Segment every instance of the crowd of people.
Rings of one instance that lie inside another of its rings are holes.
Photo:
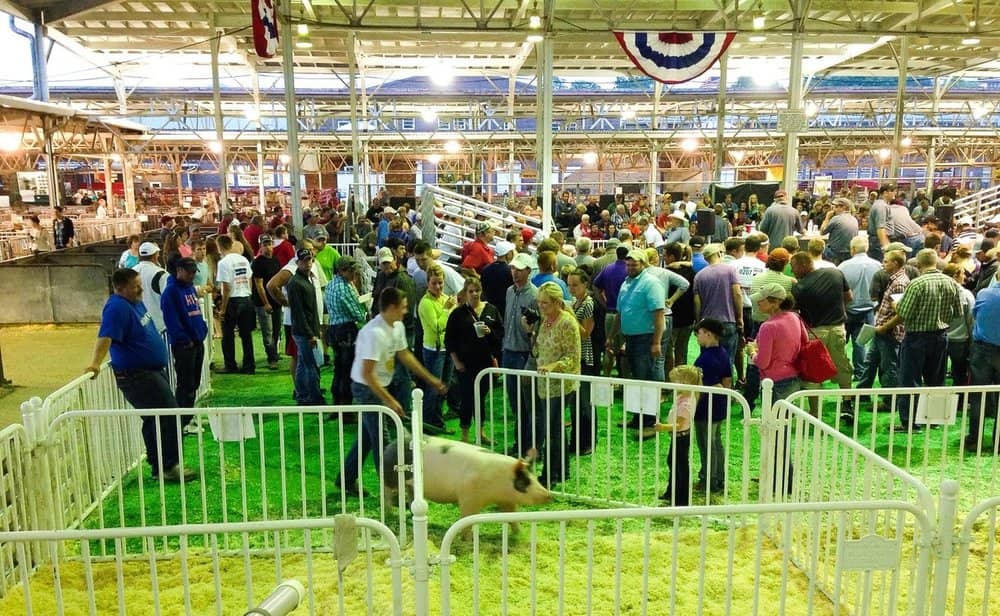
[[[476,378],[492,365],[541,374],[534,387],[507,378],[505,395],[521,426],[512,455],[543,452],[545,486],[567,479],[567,456],[591,454],[595,444],[588,384],[558,375],[616,375],[637,380],[699,384],[738,389],[754,404],[764,377],[773,380],[776,399],[821,384],[803,382],[797,359],[808,338],[820,339],[835,362],[837,387],[870,386],[877,377],[883,387],[942,386],[950,362],[953,384],[1000,384],[1000,293],[996,241],[1000,231],[958,220],[952,235],[924,197],[907,206],[894,185],[885,185],[863,204],[843,195],[809,204],[778,191],[769,205],[723,202],[704,209],[685,200],[616,202],[602,209],[593,198],[577,205],[566,191],[555,205],[556,228],[548,233],[520,222],[538,219],[530,207],[513,210],[505,222],[445,208],[433,239],[420,239],[418,216],[412,210],[377,204],[368,211],[371,256],[377,270],[370,292],[361,282],[362,264],[327,244],[332,231],[342,231],[343,217],[320,211],[308,217],[301,238],[292,238],[281,214],[224,217],[213,238],[174,220],[164,220],[159,243],[131,238],[114,279],[115,295],[108,301],[90,370],[96,371],[109,349],[118,383],[134,407],[191,405],[202,358],[192,350],[207,336],[197,298],[218,309],[223,360],[220,372],[255,373],[255,329],[271,370],[277,370],[282,354],[288,358],[294,400],[301,405],[381,404],[406,417],[414,383],[425,388],[424,431],[470,440],[472,429],[489,445],[476,410]],[[665,423],[655,408],[636,409],[631,425],[643,439],[668,429],[686,452],[688,429],[694,429],[701,465],[696,486],[721,490],[726,462],[719,427],[729,411],[725,395],[678,398]],[[984,434],[989,412],[975,415],[965,445],[993,452],[997,437]],[[356,447],[377,457],[379,421],[365,413]],[[161,332],[165,328],[179,377],[175,393],[166,388]],[[166,445],[158,466],[156,443],[147,442],[154,469],[179,478],[174,453]],[[688,472],[676,469],[664,498],[679,505],[687,492]],[[348,455],[338,485],[354,493],[359,475],[356,449]],[[895,409],[905,429],[921,429],[905,395]],[[713,210],[712,232],[694,217]],[[320,366],[332,364],[332,382],[321,383]],[[446,422],[446,404],[458,421],[458,434]],[[846,404],[842,421],[852,422],[858,410]],[[692,335],[697,340],[698,356],[688,355]],[[865,327],[874,329],[872,341],[863,344]],[[242,341],[238,363],[235,336]]]

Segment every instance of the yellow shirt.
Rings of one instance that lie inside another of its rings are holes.
[[[455,304],[452,297],[443,293],[435,299],[430,293],[425,293],[418,306],[418,315],[423,331],[423,346],[430,350],[444,350],[444,343],[446,327],[450,313]],[[444,307],[451,300],[451,308]]]

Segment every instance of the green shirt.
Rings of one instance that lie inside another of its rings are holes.
[[[326,276],[327,280],[332,280],[335,272],[335,268],[340,258],[339,252],[327,243],[321,251],[317,251],[314,256],[314,260],[319,264]]]
[[[902,318],[906,333],[927,332],[936,332],[948,329],[950,321],[962,315],[963,311],[961,296],[958,285],[954,280],[937,270],[923,273],[910,282],[897,306],[897,312]]]
[[[789,294],[796,281],[794,277],[769,269],[765,269],[765,271],[755,275],[751,280],[750,294],[752,294],[758,291],[764,284],[773,283],[780,285]],[[761,322],[768,320],[768,316],[760,312],[756,304],[752,304],[752,317],[754,321]]]

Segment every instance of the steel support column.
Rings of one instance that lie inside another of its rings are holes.
[[[930,139],[930,144],[927,153],[927,192],[928,198],[933,203],[935,198],[934,191],[934,176],[936,164],[936,151],[937,137],[932,136]]]
[[[658,140],[653,139],[650,154],[650,166],[648,196],[649,200],[654,212],[657,211],[656,197],[658,192],[659,171],[658,167],[659,159],[658,160],[660,144]],[[662,82],[656,81],[654,85],[652,114],[650,127],[652,134],[656,134],[660,109],[660,101],[662,93]]]
[[[40,22],[34,25],[34,35],[32,39],[31,55],[32,59],[33,83],[33,93],[36,100],[47,102],[49,101],[49,90],[47,76],[47,60],[45,48],[45,27]]]
[[[802,65],[804,42],[804,34],[799,27],[793,36],[791,52],[790,66],[788,112],[803,113],[802,98]],[[789,202],[797,189],[798,161],[799,147],[798,128],[792,127],[786,134],[784,157],[784,166],[782,184],[789,197]]]
[[[221,103],[219,65],[219,57],[222,33],[216,30],[216,34],[211,40],[211,65],[215,134],[219,150],[217,154],[218,160],[219,182],[219,214],[229,208],[228,185],[229,178],[226,145],[224,139],[224,121]]]
[[[896,98],[894,135],[890,171],[890,177],[895,181],[900,176],[902,157],[902,150],[901,141],[903,137],[903,127],[905,95],[908,76],[908,38],[904,35],[899,38],[899,52],[896,59],[899,73]]]
[[[360,189],[362,163],[361,159],[362,155],[359,126],[357,82],[358,78],[358,66],[356,54],[357,37],[355,32],[350,32],[347,48],[349,61],[348,79],[350,107],[351,132],[352,172],[352,182],[351,191],[353,198],[349,196],[347,209],[348,227],[352,229],[358,212],[363,211]]]
[[[509,209],[514,203],[514,197],[516,193],[516,187],[514,179],[515,154],[516,150],[516,139],[511,139],[509,143],[508,164],[508,203],[506,204]],[[516,74],[512,72],[508,74],[508,78],[507,120],[514,123],[516,87]]]
[[[726,151],[725,136],[724,132],[725,128],[726,108],[726,89],[728,58],[728,54],[723,54],[719,61],[719,89],[717,101],[717,122],[714,165],[713,170],[713,181],[718,182],[721,180],[721,172],[725,161]]]
[[[299,156],[298,124],[294,77],[294,66],[293,39],[291,21],[291,2],[284,2],[282,15],[280,36],[282,44],[282,61],[287,129],[289,165],[288,169],[289,173],[291,189],[291,205],[292,225],[296,234],[300,237],[303,226],[300,178],[300,170],[301,162]]]
[[[43,147],[46,163],[46,174],[49,186],[49,203],[52,208],[61,204],[62,191],[59,182],[57,164],[52,139],[52,134],[55,130],[53,118],[47,116],[43,118],[43,132],[44,140]]]
[[[259,211],[261,215],[266,215],[266,195],[265,188],[264,165],[264,155],[262,142],[258,141],[256,145],[257,175],[258,187]]]
[[[539,177],[543,216],[543,229],[549,233],[553,227],[552,194],[553,141],[552,126],[553,112],[552,108],[553,98],[552,69],[553,59],[553,43],[551,37],[547,35],[543,41],[537,44],[536,50],[540,78],[537,87],[538,105],[540,109],[540,125],[536,133],[539,139],[540,151]]]

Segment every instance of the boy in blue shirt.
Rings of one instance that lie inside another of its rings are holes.
[[[695,413],[695,433],[701,465],[697,487],[707,488],[709,492],[723,492],[725,485],[725,470],[726,460],[719,425],[728,415],[729,397],[724,394],[702,394],[699,398]],[[707,318],[696,324],[696,338],[702,350],[693,364],[702,370],[702,384],[706,386],[715,386],[730,389],[732,385],[732,366],[727,350],[720,344],[724,331],[722,321]]]

